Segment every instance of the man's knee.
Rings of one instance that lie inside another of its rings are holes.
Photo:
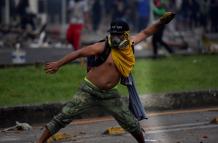
[[[47,128],[52,135],[59,131],[60,129],[65,127],[67,125],[72,121],[72,119],[69,115],[62,113],[57,114],[59,115],[54,116],[52,120],[48,123],[46,125]]]
[[[79,114],[83,112],[83,110],[86,110],[86,106],[89,106],[87,105],[86,104],[86,100],[80,97],[74,97],[74,99],[66,104],[62,109],[62,113],[67,116],[71,116],[72,117]]]
[[[75,101],[71,101],[66,104],[62,109],[62,112],[55,116],[53,118],[46,126],[50,132],[52,134],[56,133],[56,132],[62,128],[63,128],[67,125],[72,122],[73,117],[81,112],[82,104],[81,100],[77,99],[73,100]]]

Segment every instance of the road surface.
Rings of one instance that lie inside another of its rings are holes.
[[[218,107],[212,108],[196,109],[188,110],[170,111],[168,112],[148,113],[150,119],[146,120],[140,122],[145,132],[145,137],[153,143],[217,143],[218,139],[217,132],[218,134],[218,124],[210,122],[215,118],[218,117]],[[54,142],[59,143],[136,143],[136,141],[132,138],[130,134],[126,133],[114,135],[103,134],[106,129],[110,127],[119,127],[115,120],[111,116],[105,117],[78,120],[74,121],[69,125],[65,128],[60,131],[59,134],[64,134],[66,138]],[[29,131],[16,131],[0,132],[0,143],[33,143],[40,133],[43,125],[32,125],[33,129]]]

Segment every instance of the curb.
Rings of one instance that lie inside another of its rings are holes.
[[[153,94],[140,96],[141,101],[144,107],[146,112],[155,111],[173,110],[193,108],[201,107],[217,106],[218,104],[218,90],[209,90],[207,91],[203,91],[183,92],[177,93],[157,94]],[[64,105],[64,103],[55,103],[51,104],[31,105],[12,107],[6,107],[0,108],[0,128],[3,128],[14,125],[16,121],[30,123],[30,124],[34,124],[45,123],[51,120],[54,115],[55,115],[62,110],[61,109]],[[102,116],[109,115],[104,111],[99,109],[93,108],[89,110],[80,115],[76,116],[75,119],[89,118]],[[128,102],[128,99],[125,95],[124,99]]]
[[[197,91],[173,93],[159,94],[145,95],[141,97],[141,99],[142,103],[147,111],[156,111],[181,109],[196,108],[202,107],[217,106],[218,104],[218,90],[209,90],[205,91]]]

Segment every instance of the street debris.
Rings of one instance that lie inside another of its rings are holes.
[[[85,135],[87,133],[85,132],[79,132],[80,135]]]
[[[106,131],[102,134],[113,135],[118,135],[126,133],[125,132],[125,130],[123,128],[119,127],[113,127],[106,129]]]
[[[209,136],[205,135],[201,138],[207,139],[208,137]]]
[[[210,122],[213,124],[218,124],[218,117],[216,117]]]
[[[53,135],[53,136],[49,138],[47,142],[50,143],[51,143],[55,141],[61,141],[66,140],[71,138],[71,136],[65,133],[60,132]]]
[[[27,130],[31,130],[32,129],[32,125],[31,127],[28,123],[21,123],[17,121],[16,120],[16,125],[5,129],[0,132],[14,131],[15,129],[15,131],[19,130],[20,131]]]

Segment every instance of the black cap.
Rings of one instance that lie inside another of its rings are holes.
[[[121,34],[127,31],[129,31],[129,27],[128,23],[124,22],[126,21],[120,20],[115,20],[111,22],[110,29],[107,31],[110,32],[112,34]]]

